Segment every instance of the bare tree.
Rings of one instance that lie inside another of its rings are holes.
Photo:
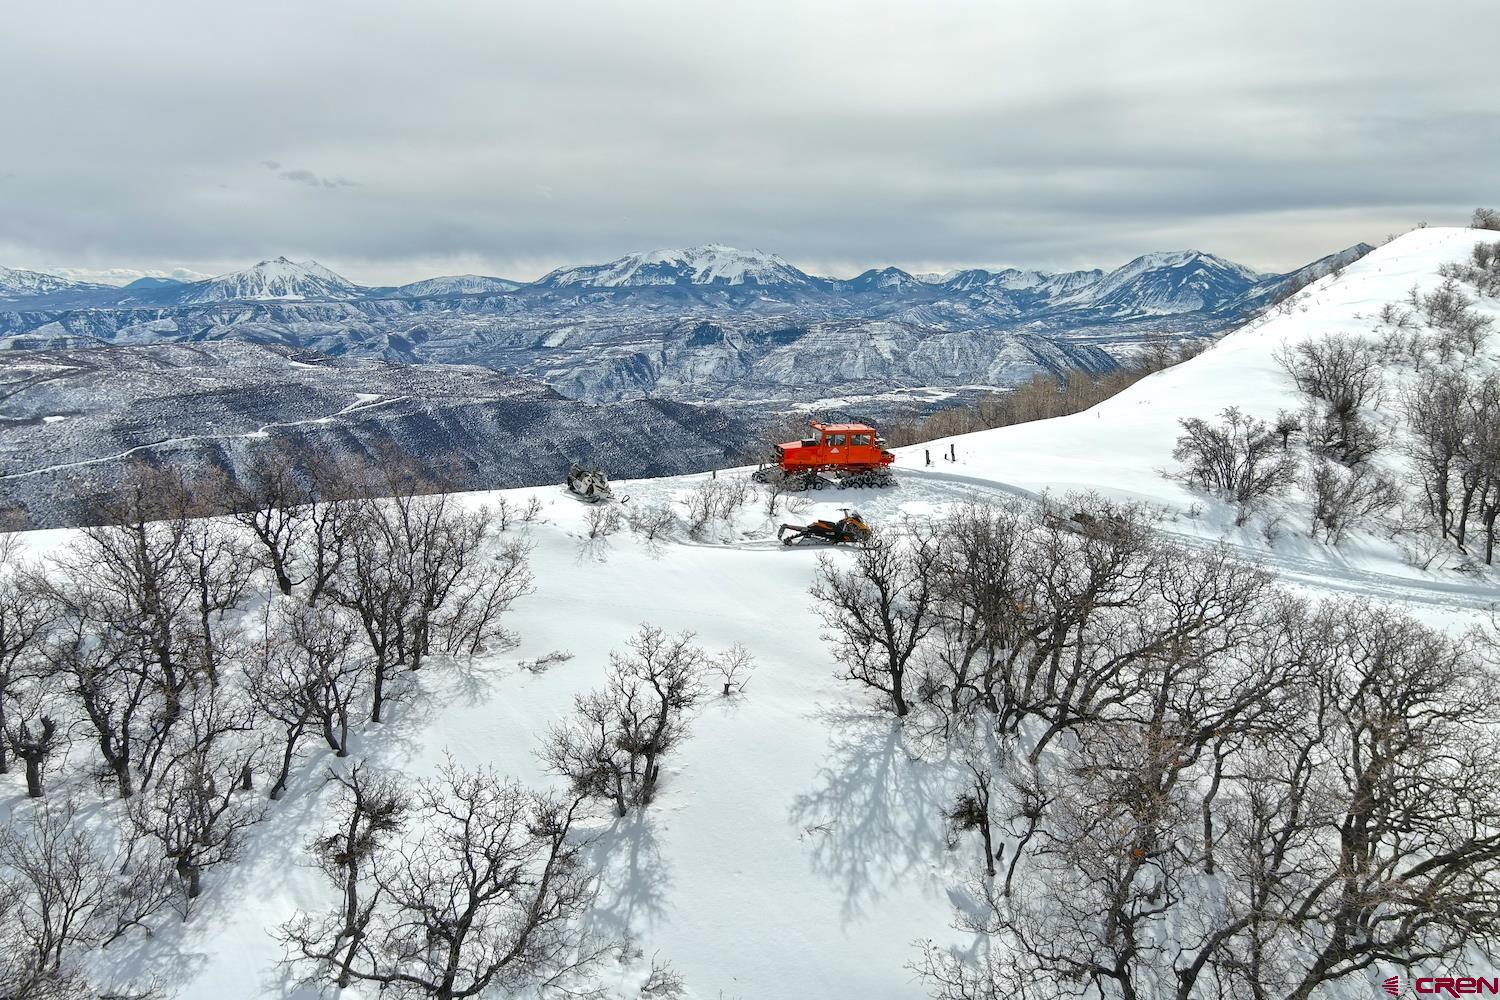
[[[105,847],[78,823],[74,804],[38,805],[0,830],[0,960],[0,994],[20,998],[146,995],[142,993],[108,991],[87,982],[74,960],[79,953],[107,945],[160,910],[170,898],[168,873],[159,866],[142,864],[132,851],[116,852]]]
[[[274,577],[278,588],[283,595],[291,595],[298,572],[293,563],[306,531],[304,507],[312,500],[311,490],[297,471],[290,455],[280,451],[263,451],[257,453],[245,475],[245,481],[233,498],[236,519],[252,533],[259,543],[263,565]]]
[[[710,668],[722,681],[722,695],[726,697],[743,691],[755,668],[755,657],[742,643],[736,642],[730,648],[709,661]]]
[[[369,680],[369,661],[358,642],[358,626],[345,611],[288,601],[267,612],[262,641],[248,672],[248,689],[260,715],[279,724],[284,734],[279,768],[268,795],[275,801],[285,792],[290,773],[305,740],[320,734],[328,747],[340,757],[347,756],[350,713],[355,700],[365,696]]]
[[[491,520],[487,510],[466,510],[448,494],[420,494],[416,483],[404,482],[393,497],[362,501],[351,522],[338,570],[327,587],[328,597],[357,616],[374,659],[370,720],[381,721],[391,671],[402,665],[415,671],[434,650],[473,655],[487,644],[505,636],[499,619],[513,601],[531,589],[524,542],[510,541],[490,554]]]
[[[0,534],[0,735],[7,731],[7,710],[24,681],[41,670],[42,649],[56,616],[56,608],[46,599],[45,591],[28,568],[20,564],[13,537]],[[8,773],[8,757],[3,738],[0,738],[0,774]]]
[[[1273,428],[1280,441],[1281,447],[1284,451],[1289,447],[1291,437],[1304,429],[1302,417],[1296,412],[1283,409],[1278,411]]]
[[[43,772],[46,764],[61,742],[56,719],[40,713],[37,718],[33,719],[23,717],[0,733],[0,740],[7,744],[12,752],[24,765],[28,798],[38,799],[44,796]]]
[[[161,776],[152,786],[131,800],[129,815],[137,835],[154,840],[174,867],[180,881],[185,919],[193,901],[201,894],[203,873],[238,860],[246,830],[265,817],[264,808],[245,802],[246,785],[258,748],[253,744],[250,713],[207,691],[195,698]]]
[[[1423,373],[1406,400],[1405,412],[1411,435],[1410,456],[1416,465],[1430,514],[1444,536],[1454,533],[1453,479],[1456,463],[1464,448],[1465,419],[1470,391],[1467,381],[1459,372],[1440,368]]]
[[[354,614],[361,624],[367,644],[372,654],[371,721],[381,722],[390,674],[406,658],[406,628],[417,601],[415,555],[396,517],[379,501],[363,502],[351,532],[340,569],[328,589],[329,598]]]
[[[202,653],[201,670],[210,683],[218,684],[224,647],[234,639],[234,632],[224,629],[224,616],[239,605],[251,578],[244,568],[251,563],[251,550],[240,536],[221,523],[205,519],[188,522],[183,533],[180,557],[182,570],[196,606],[196,635],[193,641]]]
[[[287,929],[292,961],[311,980],[371,984],[395,997],[455,1000],[495,989],[512,993],[564,984],[589,967],[600,954],[588,944],[577,922],[594,899],[594,881],[584,868],[572,827],[577,805],[531,792],[488,771],[462,772],[450,765],[438,781],[425,783],[416,795],[422,830],[414,843],[377,842],[368,865],[373,885],[358,933],[347,947],[334,929],[346,927],[347,899],[333,921],[303,918]]]
[[[1180,421],[1184,432],[1177,440],[1173,456],[1185,466],[1182,475],[1190,484],[1221,494],[1239,507],[1238,524],[1243,524],[1259,503],[1282,492],[1295,477],[1296,461],[1279,447],[1277,434],[1262,421],[1249,417],[1233,406],[1223,411],[1221,422],[1215,426],[1199,418],[1187,418]]]
[[[1481,207],[1475,209],[1471,219],[1471,228],[1486,230],[1500,230],[1500,213],[1494,209]]]
[[[852,566],[845,571],[832,556],[820,556],[817,579],[811,592],[826,630],[824,634],[847,677],[887,695],[898,719],[911,711],[906,689],[906,675],[920,644],[936,625],[933,563],[939,550],[935,533],[914,522],[909,543],[878,536],[855,552]]]
[[[345,774],[330,770],[328,779],[340,786],[340,801],[331,826],[308,846],[317,866],[339,890],[343,901],[338,909],[322,915],[300,915],[282,927],[282,939],[292,964],[307,963],[315,969],[314,979],[332,979],[341,990],[353,981],[353,963],[362,953],[362,944],[380,898],[373,869],[388,849],[389,841],[403,830],[411,806],[410,795],[394,775],[372,775],[358,762]]]
[[[1276,360],[1291,377],[1300,391],[1327,404],[1331,412],[1340,420],[1352,419],[1359,411],[1378,402],[1382,384],[1380,357],[1369,342],[1349,335],[1329,334],[1321,338],[1284,346],[1276,352]]]
[[[609,799],[622,817],[632,805],[644,807],[653,800],[660,777],[660,762],[686,737],[689,714],[703,696],[702,677],[708,661],[703,651],[692,642],[692,633],[669,636],[656,626],[644,625],[628,643],[629,653],[611,653],[611,667],[605,688],[575,698],[574,717],[552,728],[540,757],[553,772],[568,778],[576,796]]]
[[[1500,870],[1500,786],[1487,763],[1495,752],[1496,689],[1471,648],[1398,614],[1357,604],[1333,603],[1317,608],[1282,598],[1250,618],[1248,629],[1216,632],[1217,640],[1161,648],[1140,684],[1039,762],[1050,799],[1019,851],[1018,888],[1013,895],[981,879],[960,925],[998,939],[981,962],[930,945],[918,967],[942,1000],[995,1000],[1005,997],[1312,997],[1380,964],[1441,963],[1468,948],[1489,948],[1500,938],[1500,905],[1491,889]],[[1030,807],[1001,802],[1000,813]]]

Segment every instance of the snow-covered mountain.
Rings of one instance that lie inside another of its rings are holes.
[[[1163,315],[1192,312],[1215,307],[1239,297],[1265,276],[1247,267],[1214,255],[1191,250],[1145,254],[1096,280],[1080,282],[1061,292],[1058,302],[1071,306],[1098,309],[1109,313]]]
[[[398,286],[389,292],[391,296],[401,298],[425,298],[502,293],[512,291],[522,286],[522,282],[497,277],[469,274],[464,275],[435,277]]]
[[[63,293],[87,293],[108,288],[108,286],[76,281],[43,272],[0,267],[0,303],[8,303],[53,296]]]
[[[777,255],[759,250],[744,251],[718,244],[709,244],[690,248],[633,253],[604,264],[558,268],[535,283],[544,288],[584,287],[599,288],[618,288],[673,285],[710,285],[807,286],[813,282],[812,278]]]
[[[283,256],[247,268],[188,285],[177,299],[180,304],[201,304],[231,301],[294,300],[324,301],[357,299],[367,290],[314,261],[294,262]]]

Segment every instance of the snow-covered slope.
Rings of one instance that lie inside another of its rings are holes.
[[[1231,526],[1229,510],[1163,474],[1177,465],[1171,455],[1185,417],[1215,418],[1227,406],[1237,406],[1251,416],[1271,422],[1280,410],[1299,411],[1306,403],[1273,355],[1283,346],[1333,333],[1375,338],[1376,314],[1387,304],[1405,302],[1413,285],[1424,295],[1444,283],[1438,271],[1445,264],[1465,261],[1476,241],[1497,242],[1495,234],[1456,228],[1428,228],[1409,233],[1309,285],[1277,310],[1224,337],[1197,358],[1147,377],[1113,398],[1083,413],[942,440],[899,452],[898,465],[915,472],[922,469],[925,453],[940,454],[952,443],[957,449],[957,463],[942,463],[935,475],[979,482],[1003,482],[1026,492],[1094,490],[1111,496],[1165,506],[1180,518],[1173,530],[1205,537],[1226,537],[1273,560],[1292,565],[1359,566],[1406,578],[1423,575],[1403,564],[1394,545],[1368,536],[1338,552],[1308,541],[1306,504],[1298,495],[1242,529]],[[1376,461],[1415,489],[1400,448],[1405,432],[1401,409],[1402,389],[1415,373],[1389,370],[1377,418],[1391,440]],[[1489,351],[1471,364],[1500,366],[1500,336],[1491,335]],[[1477,304],[1500,327],[1500,305],[1491,299]],[[1267,551],[1264,535],[1269,530],[1281,537],[1275,549]],[[1186,516],[1193,510],[1206,510],[1200,520]]]
[[[283,256],[273,260],[263,261],[249,268],[191,284],[178,298],[179,303],[194,304],[244,300],[348,300],[360,297],[366,290],[314,261],[294,262]]]

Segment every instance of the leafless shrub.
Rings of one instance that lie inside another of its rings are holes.
[[[1470,228],[1495,231],[1500,230],[1500,213],[1494,209],[1481,207],[1474,210],[1470,224]]]
[[[742,693],[755,669],[754,655],[741,643],[737,642],[727,650],[709,661],[709,668],[722,679],[722,695],[727,697],[733,694]]]
[[[1494,321],[1475,310],[1474,300],[1464,293],[1454,278],[1450,277],[1439,288],[1421,298],[1421,307],[1429,322],[1439,333],[1438,347],[1440,357],[1445,358],[1457,350],[1473,357],[1482,347]]]
[[[1463,264],[1458,263],[1445,265],[1439,270],[1443,276],[1473,285],[1481,296],[1493,297],[1500,294],[1500,243],[1481,243],[1475,244],[1471,252],[1470,262]]]
[[[585,521],[587,536],[590,540],[606,539],[618,532],[624,522],[618,508],[614,504],[600,503],[588,508]]]
[[[519,665],[529,672],[536,674],[544,673],[553,667],[569,661],[575,656],[571,652],[562,650],[554,650],[532,660],[521,661]]]
[[[538,497],[532,495],[520,510],[519,516],[522,523],[531,524],[540,520],[543,509],[543,505]]]
[[[1396,543],[1406,564],[1422,570],[1428,570],[1438,558],[1451,550],[1449,540],[1437,530],[1427,512],[1406,507],[1399,510],[1390,525],[1391,537]]]
[[[638,992],[638,996],[655,1000],[681,1000],[688,995],[684,978],[673,967],[670,962],[653,955],[648,977],[642,984]]]
[[[1331,459],[1350,467],[1360,466],[1374,457],[1385,444],[1385,438],[1376,425],[1362,415],[1341,416],[1332,407],[1313,401],[1304,413],[1302,419],[1308,447],[1313,455]]]
[[[710,526],[731,520],[735,512],[746,505],[751,495],[751,482],[747,477],[726,475],[701,481],[683,500],[689,534],[695,537],[702,537]]]
[[[626,515],[626,520],[630,530],[650,545],[656,545],[668,538],[677,525],[677,517],[671,508],[665,504],[643,505],[632,507]]]
[[[938,536],[927,526],[913,523],[909,541],[878,535],[855,552],[852,567],[841,569],[841,561],[830,555],[821,555],[811,595],[825,627],[823,638],[832,644],[835,658],[843,669],[845,677],[885,694],[896,717],[905,717],[910,711],[907,687],[907,672],[921,643],[936,626],[933,563],[939,551]]]
[[[1212,425],[1198,417],[1180,420],[1184,432],[1177,440],[1173,454],[1184,466],[1182,476],[1191,485],[1219,494],[1239,507],[1238,523],[1242,525],[1261,502],[1284,491],[1295,476],[1296,462],[1289,454],[1281,450],[1277,433],[1264,422],[1248,416],[1237,408],[1231,407],[1222,412],[1220,424]]]
[[[1409,359],[1420,366],[1425,347],[1412,311],[1396,303],[1386,303],[1378,313],[1375,331],[1377,335],[1380,353],[1388,360]]]
[[[350,822],[354,837],[334,831],[317,851],[336,886],[361,886],[336,908],[323,914],[301,916],[282,928],[291,964],[308,983],[365,984],[393,997],[455,1000],[497,990],[515,994],[565,986],[599,958],[601,950],[590,946],[578,923],[595,896],[594,881],[584,867],[573,825],[577,805],[529,791],[486,770],[464,772],[449,764],[437,780],[420,784],[410,813],[421,820],[415,841],[404,842],[390,836],[389,825],[407,811],[398,796],[379,796],[383,804],[377,813],[355,807]],[[368,841],[360,838],[361,828],[371,831]],[[359,858],[358,870],[345,862]]]
[[[1396,509],[1401,501],[1401,493],[1395,482],[1383,474],[1364,466],[1346,469],[1326,460],[1314,462],[1307,474],[1306,484],[1311,502],[1312,536],[1337,547],[1351,529],[1363,528],[1380,521]]]
[[[35,809],[15,816],[0,832],[0,980],[0,995],[19,998],[65,998],[83,996],[148,996],[150,992],[88,982],[76,963],[79,953],[104,947],[161,910],[171,898],[171,872],[159,865],[144,864],[134,851],[113,851],[83,828],[72,803],[57,805],[38,803]]]
[[[689,714],[703,696],[702,679],[708,661],[702,649],[693,644],[691,632],[669,637],[660,629],[646,624],[630,641],[627,654],[612,653],[609,675],[604,688],[576,697],[573,717],[551,729],[540,757],[552,772],[568,779],[575,795],[613,802],[617,815],[624,816],[631,806],[645,807],[653,800],[660,777],[660,762],[686,737]]]

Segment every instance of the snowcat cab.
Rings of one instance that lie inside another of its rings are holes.
[[[892,486],[895,481],[888,468],[894,461],[894,455],[884,447],[885,442],[871,425],[857,423],[831,423],[809,422],[810,433],[799,441],[780,443],[775,446],[775,465],[763,468],[755,474],[756,481],[778,484],[790,489],[820,488],[831,484],[841,488],[861,486]]]

